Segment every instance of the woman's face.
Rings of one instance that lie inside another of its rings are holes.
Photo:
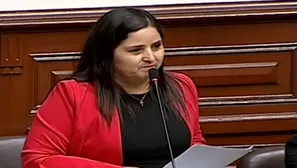
[[[117,46],[114,51],[114,59],[113,61],[115,74],[115,78],[121,81],[126,80],[126,78],[137,79],[148,79],[149,75],[148,74],[148,70],[152,68],[158,69],[162,64],[164,57],[164,49],[162,40],[156,28],[152,27],[147,27],[134,32],[128,34],[128,37]]]

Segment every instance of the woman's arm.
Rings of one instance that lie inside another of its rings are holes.
[[[70,82],[59,82],[49,95],[46,100],[42,105],[33,121],[22,152],[22,158],[23,168],[115,168],[120,166],[101,162],[79,157],[67,156],[68,148],[74,128],[78,126],[75,121],[75,109],[77,96],[75,96],[75,93]],[[77,144],[78,148],[82,144]]]
[[[286,142],[285,149],[285,162],[286,168],[297,168],[297,134],[293,136]]]
[[[197,144],[205,144],[206,142],[202,135],[202,132],[200,126],[200,122],[199,103],[199,99],[198,92],[196,86],[193,81],[190,77],[186,75],[181,73],[177,73],[178,77],[180,78],[180,82],[184,83],[185,89],[185,99],[189,99],[194,107],[193,108],[193,114],[191,114],[191,118],[192,116],[194,120],[194,128],[193,140],[192,145]]]
[[[198,92],[196,86],[193,81],[189,78],[190,81],[189,82],[192,89],[191,88],[193,95],[194,93],[194,98],[196,107],[195,112],[196,119],[195,124],[196,125],[194,129],[195,131],[194,133],[193,144],[206,144],[206,142],[202,135],[202,133],[200,125],[200,120],[199,103],[199,99]]]

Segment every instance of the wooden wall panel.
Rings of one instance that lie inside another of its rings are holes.
[[[244,146],[252,144],[260,146],[273,145],[284,143],[289,136],[297,132],[296,124],[297,120],[297,57],[296,53],[297,39],[297,34],[295,30],[297,25],[297,3],[293,2],[282,3],[270,2],[260,2],[258,3],[244,3],[240,6],[232,4],[169,6],[147,7],[160,21],[164,25],[166,51],[165,66],[166,70],[183,72],[189,75],[196,84],[200,97],[199,101],[201,118],[200,120],[203,132],[209,144],[216,145],[231,145]],[[74,11],[32,11],[28,13],[0,13],[0,136],[25,134],[40,106],[51,89],[57,82],[71,74],[77,63],[83,43],[87,36],[89,29],[96,19],[104,13],[107,9],[79,9]]]
[[[197,48],[196,51],[192,49],[187,49],[190,51],[183,51],[181,52],[184,56],[179,55],[179,52],[173,53],[170,52],[170,56],[164,61],[168,65],[174,65],[168,69],[180,71],[192,76],[197,86],[201,89],[200,92],[201,96],[216,96],[241,95],[275,94],[290,93],[291,56],[294,51],[279,51],[273,52],[269,50],[273,47],[262,48],[257,51],[257,46],[247,46],[248,48],[241,51],[235,48],[230,51],[218,50],[217,49],[211,50],[201,48]],[[279,75],[281,74],[289,74],[287,75]],[[208,55],[203,54],[208,52]],[[251,53],[244,53],[248,51]],[[228,46],[226,47],[230,48],[232,47]]]
[[[36,62],[35,68],[32,73],[35,74],[33,78],[34,84],[32,85],[33,93],[36,97],[34,97],[34,104],[39,105],[37,104],[41,104],[48,93],[48,91],[52,89],[53,85],[60,77],[59,72],[73,69],[73,65],[67,61],[60,61],[60,60],[56,62]],[[54,79],[52,75],[56,75],[54,77]]]
[[[278,137],[286,137],[282,134],[293,134],[297,129],[294,124],[297,120],[296,105],[297,100],[295,95],[291,91],[291,57],[294,57],[295,47],[295,43],[290,44],[264,45],[242,46],[253,52],[247,53],[237,50],[233,53],[225,53],[221,49],[220,53],[215,47],[211,50],[207,47],[200,47],[185,53],[185,48],[167,48],[166,52],[165,69],[169,71],[177,71],[188,74],[194,81],[200,93],[201,123],[204,134],[210,144],[221,145],[241,144],[242,140],[242,136],[254,137],[253,143],[261,144],[272,143],[278,144],[284,141],[277,138],[273,140],[267,139],[274,135]],[[35,93],[39,93],[39,97],[44,98],[49,90],[60,80],[70,75],[77,60],[80,56],[80,52],[65,52],[61,53],[42,53],[30,54],[38,64],[39,70],[43,73],[37,73],[40,79],[33,81],[42,81],[43,88],[38,89]],[[226,138],[236,137],[241,139],[235,140],[218,142],[217,138]],[[35,101],[35,108],[31,111],[35,114],[43,99]],[[260,47],[264,47],[260,50],[254,50],[255,46]],[[235,48],[235,46],[228,46],[224,48]],[[59,70],[54,70],[56,66]]]

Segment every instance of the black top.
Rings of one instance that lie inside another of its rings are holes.
[[[139,106],[139,111],[135,114],[134,118],[130,116],[127,111],[123,111],[122,114],[123,121],[122,123],[122,136],[123,158],[123,166],[133,166],[143,168],[159,168],[171,161],[168,146],[160,112],[158,104],[152,100],[151,96],[148,93],[145,98],[143,107],[139,104],[139,100],[145,95],[131,95],[126,94],[124,97],[126,101],[134,102],[135,106]],[[174,157],[177,157],[187,149],[189,148],[191,136],[188,128],[185,121],[178,118],[173,115],[167,120],[168,129],[171,140],[173,151]]]

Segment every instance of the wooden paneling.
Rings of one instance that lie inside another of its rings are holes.
[[[183,72],[191,76],[200,90],[201,96],[218,96],[241,95],[274,94],[290,93],[291,65],[291,58],[295,48],[295,44],[291,44],[291,46],[286,46],[287,44],[270,45],[263,44],[259,45],[228,46],[221,49],[204,47],[196,48],[169,49],[169,55],[165,61],[166,65],[173,65],[168,69],[175,71],[175,70]],[[289,74],[287,75],[279,75],[281,74]]]
[[[209,4],[174,6],[167,6],[145,7],[157,17],[164,26],[166,51],[165,66],[166,70],[183,72],[191,76],[199,91],[200,99],[199,98],[202,131],[209,144],[216,145],[232,145],[243,146],[252,144],[260,146],[281,144],[285,142],[290,135],[297,132],[297,71],[297,34],[295,30],[297,25],[297,2],[266,2],[264,3],[219,4],[213,5]],[[57,82],[71,74],[77,63],[83,43],[87,36],[90,27],[107,9],[79,9],[78,10],[62,11],[58,10],[5,13],[0,13],[0,37],[1,41],[0,56],[0,136],[27,134],[26,130],[50,90],[54,87]]]

